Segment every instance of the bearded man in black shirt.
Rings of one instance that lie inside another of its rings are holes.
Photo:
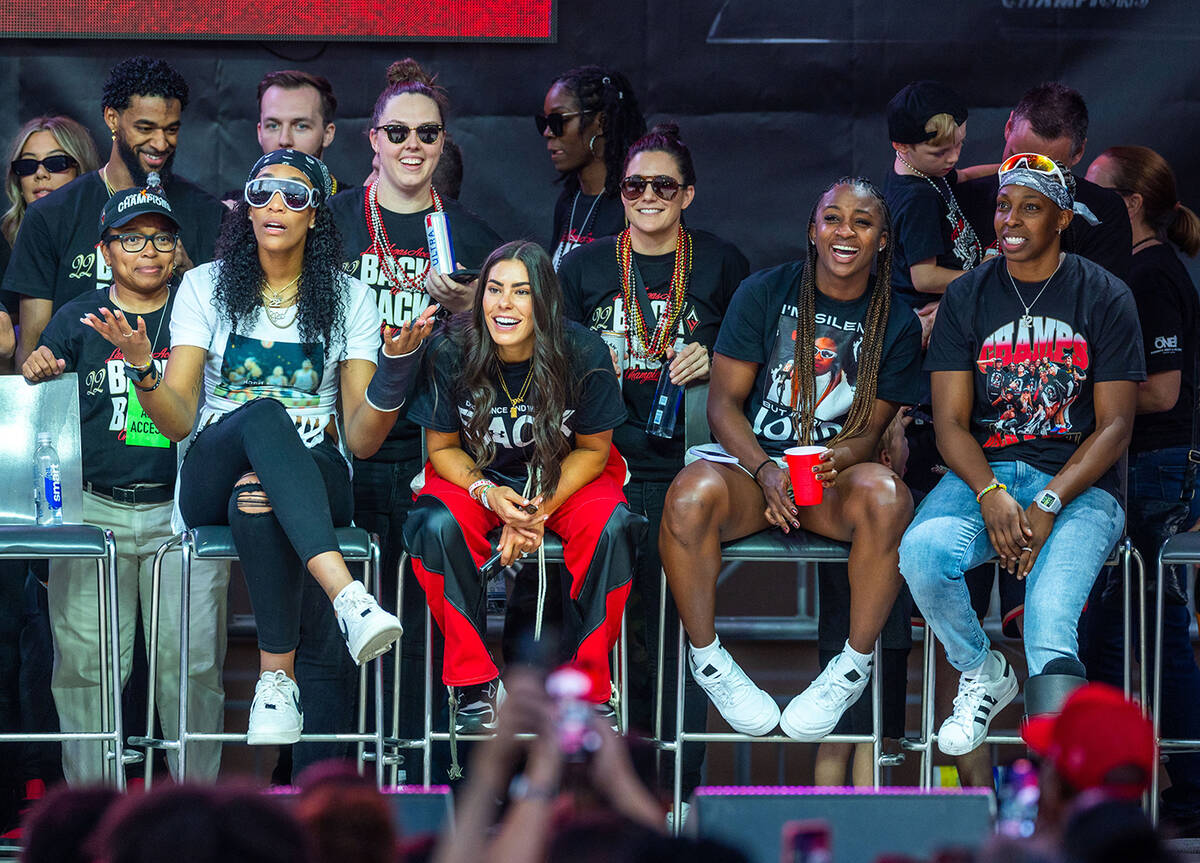
[[[156,173],[159,186],[171,202],[179,228],[179,242],[173,255],[177,277],[195,262],[210,261],[224,210],[216,198],[172,172],[182,112],[188,102],[188,85],[181,75],[163,60],[136,56],[115,65],[103,87],[103,118],[113,137],[108,162],[96,172],[89,172],[29,206],[14,246],[11,261],[4,275],[3,290],[21,295],[21,330],[16,362],[21,365],[38,344],[38,339],[54,312],[89,288],[107,288],[114,278],[96,244],[95,217],[116,191],[151,185],[149,178]]]

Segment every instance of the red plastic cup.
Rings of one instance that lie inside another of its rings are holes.
[[[799,506],[807,506],[819,504],[823,499],[823,487],[811,469],[820,462],[820,456],[827,448],[823,446],[801,446],[788,449],[783,453],[789,469],[795,503]]]

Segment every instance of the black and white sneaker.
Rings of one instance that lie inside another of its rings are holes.
[[[596,716],[609,725],[614,732],[618,734],[621,733],[619,713],[611,700],[593,704],[593,708]]]
[[[462,687],[450,687],[452,698],[456,699],[453,712],[456,734],[474,734],[489,733],[495,729],[498,709],[505,696],[502,682],[497,678],[482,684]]]
[[[340,628],[348,650],[356,663],[360,665],[388,651],[401,636],[404,629],[396,617],[380,608],[374,597],[367,593],[362,583],[358,581],[353,581],[342,589],[333,601]]]
[[[953,702],[953,712],[940,727],[937,741],[939,750],[947,755],[958,756],[974,750],[985,740],[993,717],[1012,701],[1019,689],[1016,674],[1000,652],[992,650],[980,673],[974,678],[960,677],[958,693]]]
[[[298,687],[282,670],[262,672],[256,686],[255,693],[250,710],[247,738],[248,745],[283,745],[295,743],[299,740],[303,727],[303,716]]]

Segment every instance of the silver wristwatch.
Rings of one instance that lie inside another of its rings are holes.
[[[1061,512],[1063,504],[1058,494],[1047,487],[1036,496],[1035,501],[1038,508],[1050,514],[1056,515]]]

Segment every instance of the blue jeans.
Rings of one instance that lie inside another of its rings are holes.
[[[949,472],[923,501],[900,545],[900,570],[909,585],[915,601],[944,647],[949,663],[961,672],[979,667],[986,658],[991,645],[973,610],[963,573],[996,556],[973,492],[960,478]],[[1024,637],[1029,675],[1039,674],[1053,658],[1077,658],[1077,627],[1080,615],[1099,570],[1124,529],[1124,517],[1120,504],[1108,492],[1092,487],[1064,507],[1027,578]],[[1024,508],[1054,477],[1019,461],[992,463],[994,475]]]

